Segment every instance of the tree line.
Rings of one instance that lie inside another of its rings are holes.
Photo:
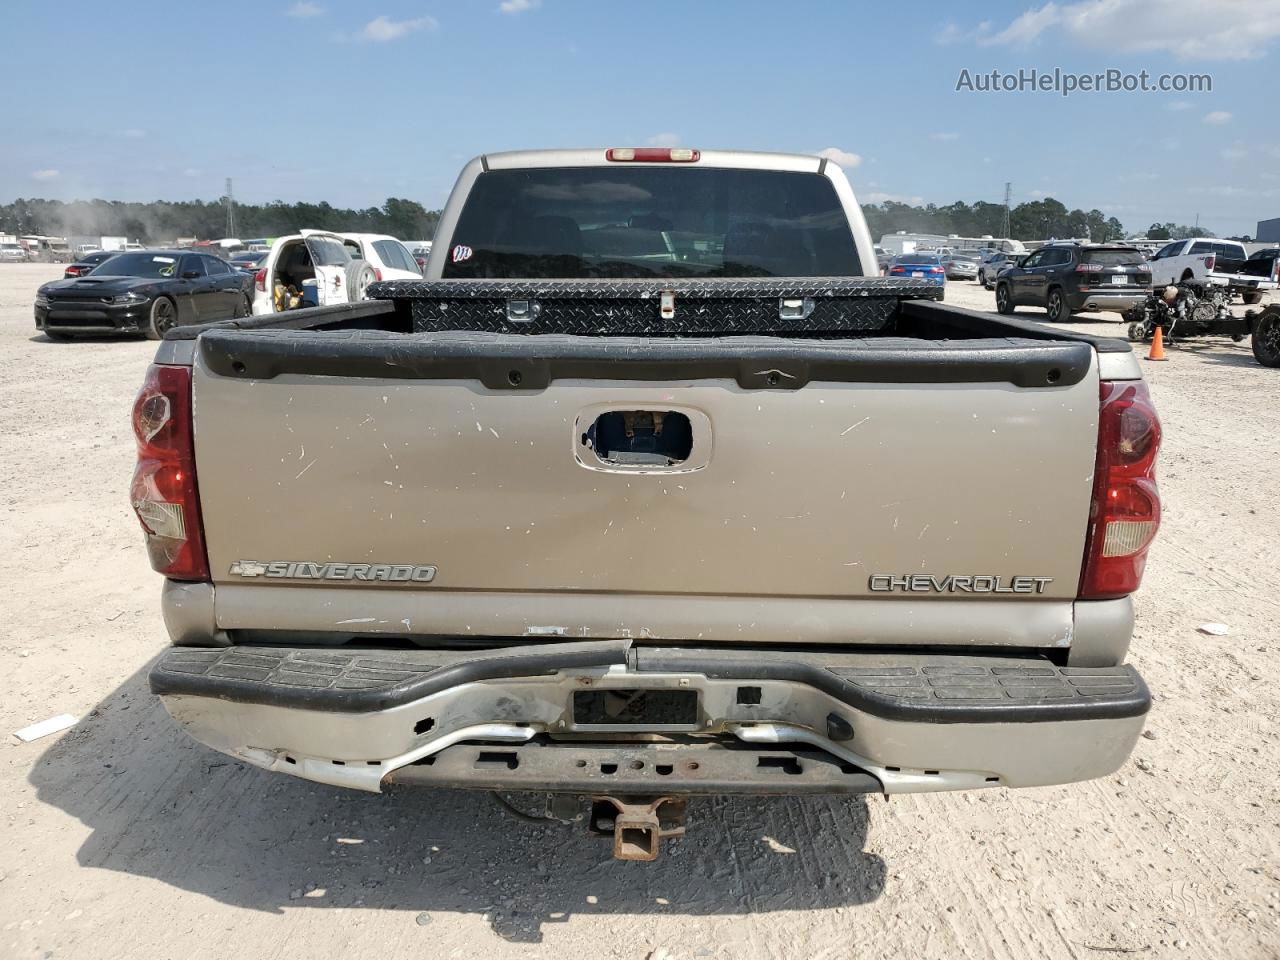
[[[217,239],[227,236],[227,208],[221,200],[134,202],[94,200],[68,202],[40,199],[20,199],[0,206],[0,232],[21,235],[39,235],[73,237],[118,236],[154,243],[172,241],[178,238]],[[275,201],[264,204],[235,204],[235,234],[242,239],[272,237],[295,233],[304,228],[353,232],[385,233],[406,240],[431,239],[441,211],[429,210],[416,201],[389,197],[381,207],[354,209],[334,207],[327,203],[290,203]]]
[[[931,204],[916,206],[894,201],[864,205],[863,210],[873,237],[898,231],[977,237],[988,235],[996,237],[1005,235],[1005,208],[1003,204],[981,201],[971,204],[960,201],[942,206]],[[1124,225],[1114,217],[1109,217],[1099,210],[1070,210],[1053,197],[1018,204],[1009,210],[1008,236],[1024,241],[1056,238],[1087,237],[1100,242],[1124,238]]]
[[[1003,204],[980,201],[969,205],[961,201],[942,206],[931,204],[915,206],[893,201],[863,205],[862,209],[874,238],[897,231],[973,237],[1002,236],[1005,230],[1005,208]],[[1009,210],[1009,237],[1023,241],[1088,237],[1097,243],[1124,239],[1128,236],[1121,221],[1098,210],[1069,209],[1053,197],[1017,204]],[[1205,229],[1167,222],[1152,224],[1142,235],[1152,239],[1181,239],[1214,235]]]
[[[129,202],[101,200],[71,201],[20,199],[0,207],[0,232],[62,236],[122,236],[147,242],[166,242],[183,236],[214,240],[225,236],[228,228],[224,201]],[[236,235],[242,239],[286,235],[304,228],[389,234],[406,240],[431,239],[441,214],[409,199],[388,198],[382,206],[358,209],[336,208],[327,203],[296,203],[236,204]],[[966,236],[1003,235],[1005,212],[1003,204],[987,202],[916,205],[887,201],[862,207],[873,238],[897,231]],[[1122,222],[1097,210],[1070,209],[1054,198],[1019,203],[1009,211],[1009,234],[1022,241],[1086,236],[1100,243],[1126,237]],[[1181,239],[1194,236],[1213,236],[1207,230],[1170,223],[1153,223],[1144,234],[1154,239]]]

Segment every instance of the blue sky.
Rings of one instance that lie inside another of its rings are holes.
[[[327,200],[339,206],[369,206],[395,195],[441,205],[463,161],[476,153],[524,147],[660,144],[813,152],[842,157],[861,200],[999,201],[1012,180],[1015,202],[1051,194],[1069,206],[1099,207],[1136,230],[1157,219],[1201,223],[1221,235],[1253,232],[1256,219],[1280,215],[1280,123],[1276,122],[1274,77],[1280,65],[1280,0],[1079,0],[966,4],[647,2],[629,4],[572,0],[225,1],[208,3],[57,3],[8,0],[0,9],[9,97],[0,112],[0,202],[23,196],[153,199],[216,198],[230,175],[241,200]],[[1081,74],[1107,70],[1211,74],[1212,93],[957,93],[959,73],[1056,68]]]

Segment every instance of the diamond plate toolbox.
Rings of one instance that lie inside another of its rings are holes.
[[[910,279],[877,277],[871,278],[766,278],[603,280],[457,280],[389,281],[372,285],[370,297],[410,302],[414,332],[468,331],[593,336],[819,335],[882,331],[891,324],[900,299],[936,297],[938,287]]]

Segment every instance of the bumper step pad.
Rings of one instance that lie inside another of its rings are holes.
[[[722,679],[785,680],[813,685],[848,705],[886,719],[932,723],[1027,722],[1131,717],[1146,714],[1150,705],[1150,693],[1137,671],[1130,665],[1100,668],[1059,667],[1044,657],[979,654],[958,655],[929,653],[875,652],[841,654],[772,652],[766,659],[748,650],[698,651],[674,648],[638,651],[641,671],[692,671]]]
[[[344,650],[340,648],[284,648],[244,645],[216,649],[172,648],[159,659],[149,676],[152,692],[162,696],[203,696],[229,701],[335,712],[364,713],[402,705],[464,683],[546,675],[582,669],[626,666],[639,680],[647,673],[701,674],[714,679],[793,682],[815,687],[854,709],[887,719],[926,723],[987,723],[1101,719],[1141,716],[1149,709],[1150,695],[1139,674],[1129,665],[1105,668],[1060,667],[1041,657],[891,652],[805,652],[774,648],[721,650],[639,647],[624,639],[473,650]]]
[[[340,648],[306,647],[282,648],[248,645],[211,649],[173,647],[153,666],[149,679],[153,694],[208,696],[230,701],[352,713],[370,712],[401,705],[463,683],[495,679],[549,675],[564,670],[625,664],[629,640],[604,641],[589,643],[567,643],[482,650],[344,650]]]

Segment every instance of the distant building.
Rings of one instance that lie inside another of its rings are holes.
[[[1268,243],[1280,242],[1280,218],[1275,218],[1267,220],[1258,221],[1255,237],[1256,242],[1270,242]]]
[[[975,237],[962,237],[955,235],[920,234],[899,231],[882,235],[877,245],[893,255],[939,250],[964,251],[972,252],[994,250],[1015,253],[1026,253],[1026,247],[1018,240],[1007,238],[997,238],[989,236]]]

